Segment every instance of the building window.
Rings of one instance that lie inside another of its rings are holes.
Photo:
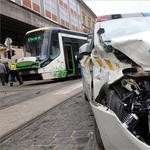
[[[22,0],[22,5],[23,5],[39,13],[40,13],[40,0]]]
[[[22,3],[23,5],[28,7],[31,8],[31,0],[22,0]]]
[[[76,17],[72,15],[71,16],[71,20],[72,30],[78,31],[78,21]]]
[[[82,17],[83,24],[86,25],[86,20],[84,14]]]
[[[45,13],[46,17],[50,18],[51,20],[51,10],[50,1],[45,0],[45,4],[44,2],[45,6]]]
[[[39,0],[33,0],[31,1],[37,5],[41,5],[40,4]]]
[[[80,6],[78,4],[78,13],[79,17],[81,13],[80,10]]]
[[[77,16],[77,12],[76,3],[72,0],[70,2],[70,10],[72,15]]]
[[[92,21],[92,26],[96,25],[94,24],[96,23]]]
[[[60,8],[60,21],[61,25],[64,25],[65,27],[65,21],[64,10],[61,6]]]
[[[65,11],[65,17],[66,25],[69,29],[69,12],[67,11]]]
[[[57,10],[56,1],[54,1],[52,0],[52,19],[57,22]]]
[[[52,38],[51,43],[50,56],[51,59],[53,60],[54,59],[60,55],[60,49],[59,44],[58,33],[56,32],[57,33],[53,32],[52,35],[52,36],[51,40]]]
[[[69,12],[62,7],[60,5],[60,21],[61,25],[65,26],[69,28]]]
[[[68,1],[67,0],[63,0],[64,6],[64,8],[68,10]]]
[[[45,14],[46,17],[53,20],[57,22],[57,10],[56,1],[52,0],[44,0],[44,4]]]
[[[88,25],[89,29],[91,26],[91,22],[92,21],[88,20]]]
[[[66,9],[67,11],[68,9],[68,0],[59,0],[59,5]]]
[[[33,10],[40,13],[40,0],[32,0],[32,2]]]
[[[82,30],[82,25],[80,19],[79,21],[79,28],[81,32]]]

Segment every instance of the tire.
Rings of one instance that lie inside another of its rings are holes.
[[[105,150],[101,137],[100,132],[97,125],[96,120],[95,122],[95,134],[97,143],[100,148],[100,150]]]
[[[107,87],[107,83],[103,85],[97,98],[96,97],[96,102],[97,102],[107,107],[109,106],[110,95],[110,91],[108,85]]]
[[[88,99],[84,91],[85,100],[88,101]]]
[[[96,102],[97,102],[107,107],[108,105],[109,107],[110,92],[109,87],[108,89],[107,84],[104,84],[101,89],[99,94],[96,100]],[[96,140],[98,144],[98,146],[99,146],[101,150],[105,150],[101,137],[100,132],[97,125],[96,120],[95,122],[95,130]]]

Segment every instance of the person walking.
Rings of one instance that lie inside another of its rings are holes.
[[[6,70],[7,73],[5,75],[5,82],[8,83],[9,83],[9,79],[10,69],[8,66],[8,62],[6,62],[4,63]]]
[[[10,70],[11,79],[10,82],[10,86],[13,86],[13,82],[15,81],[15,77],[16,77],[20,85],[24,84],[23,83],[20,79],[19,74],[18,76],[18,71],[16,70],[17,68],[16,69],[17,60],[18,59],[16,59],[14,64],[11,65]]]
[[[2,62],[1,60],[0,63],[0,79],[3,87],[5,84],[5,73],[7,73],[6,70],[5,66]]]

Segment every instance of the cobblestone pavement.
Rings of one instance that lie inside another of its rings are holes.
[[[39,119],[20,131],[16,133],[8,139],[4,141],[0,144],[0,150],[99,150],[98,146],[96,142],[94,130],[94,117],[88,102],[87,101],[86,102],[82,93],[81,93],[76,96],[68,100],[54,108],[49,111],[46,115]]]

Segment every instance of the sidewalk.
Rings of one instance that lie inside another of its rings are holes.
[[[63,88],[60,89],[55,91],[56,92],[51,92],[40,96],[29,100],[16,105],[10,107],[2,110],[0,112],[0,121],[1,119],[0,128],[0,139],[15,130],[24,125],[35,118],[46,112],[60,103],[61,103],[67,99],[81,92],[82,90],[82,85],[81,81],[78,82],[72,85],[67,86],[65,89]]]

